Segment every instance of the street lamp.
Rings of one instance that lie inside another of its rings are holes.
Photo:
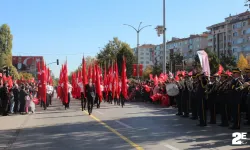
[[[166,32],[165,17],[165,0],[163,0],[163,26],[158,26],[155,28],[157,31],[158,36],[161,36],[159,35],[163,34],[163,50],[164,54],[163,65],[163,73],[166,73]],[[170,60],[170,64],[169,62],[170,67],[168,68],[172,68],[171,63],[171,58]],[[171,70],[172,72],[172,69]]]
[[[137,29],[131,25],[127,24],[122,24],[128,26],[132,28],[136,31],[137,35],[137,62],[138,60],[137,64],[138,62],[137,69],[137,77],[139,81],[139,34],[141,30],[147,27],[151,26],[152,25],[147,25],[143,27],[141,27],[142,22],[141,21],[138,27],[138,29]]]

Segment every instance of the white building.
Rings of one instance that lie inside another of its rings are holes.
[[[154,53],[155,45],[149,44],[146,44],[139,46],[139,63],[143,65],[143,69],[144,69],[148,66],[153,66],[154,64]],[[132,49],[134,50],[134,54],[137,58],[137,48]]]

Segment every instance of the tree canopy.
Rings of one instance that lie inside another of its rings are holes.
[[[149,77],[149,73],[150,75],[153,71],[153,70],[152,66],[147,66],[144,71],[143,73],[143,77],[144,79],[148,79]]]
[[[107,68],[110,63],[116,61],[117,61],[119,72],[120,73],[121,73],[122,65],[122,61],[123,55],[126,59],[127,75],[129,79],[132,75],[133,71],[133,63],[135,62],[135,58],[132,50],[128,44],[119,40],[119,39],[115,37],[113,40],[108,42],[103,49],[98,53],[97,58],[98,62],[104,67],[105,64]]]
[[[247,59],[246,59],[242,53],[241,52],[239,59],[237,63],[237,67],[241,69],[242,70],[244,70],[248,65]]]
[[[236,63],[236,58],[233,56],[229,55],[221,54],[220,59],[220,63],[223,67],[225,70],[231,70],[238,65]]]
[[[20,79],[22,79],[29,80],[33,78],[33,75],[29,73],[25,72],[21,72],[19,73]]]
[[[11,75],[15,78],[13,79],[18,79],[18,73],[14,66],[12,64],[12,45],[13,35],[11,33],[10,27],[6,24],[2,24],[4,25],[0,26],[0,68],[5,67],[3,66],[8,66],[11,70]]]

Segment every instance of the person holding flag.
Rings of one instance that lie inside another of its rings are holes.
[[[96,96],[96,90],[94,84],[92,83],[92,79],[89,79],[89,83],[85,86],[86,95],[88,103],[88,109],[89,115],[91,115],[94,103],[94,100]]]

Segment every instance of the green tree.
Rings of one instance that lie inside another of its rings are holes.
[[[115,37],[115,38],[104,46],[103,50],[100,51],[97,56],[97,59],[99,63],[103,68],[105,63],[106,67],[108,67],[109,64],[111,64],[111,62],[117,61],[119,71],[121,74],[122,57],[125,56],[126,58],[127,76],[129,79],[132,75],[133,70],[133,66],[132,66],[135,61],[135,58],[132,50],[128,44],[119,40],[119,39]]]
[[[149,78],[149,74],[152,74],[153,70],[152,66],[147,66],[143,72],[143,77],[144,79],[148,79]]]
[[[176,66],[177,65],[182,65],[183,61],[183,56],[179,53],[174,53],[174,58]]]
[[[133,52],[129,45],[126,43],[122,43],[121,48],[118,52],[117,55],[117,61],[119,73],[120,75],[122,71],[122,61],[123,55],[126,59],[126,63],[127,75],[128,78],[132,77],[133,69],[134,58],[135,58],[133,54]]]
[[[236,59],[234,56],[222,54],[220,58],[220,63],[223,67],[225,70],[231,70],[237,66]]]
[[[246,59],[242,53],[241,52],[239,59],[237,63],[237,67],[241,69],[242,70],[244,70],[248,65],[247,59]]]
[[[98,62],[102,64],[106,63],[107,66],[108,64],[108,62],[115,61],[117,59],[117,55],[119,51],[122,47],[122,42],[116,37],[111,41],[110,41],[104,46],[103,50],[100,51],[97,55]]]
[[[29,80],[33,78],[33,75],[29,73],[25,72],[20,72],[19,75],[20,79],[22,79]]]
[[[158,75],[156,76],[160,75],[163,71],[162,68],[158,63],[157,58],[154,63],[153,69],[152,72],[153,75]],[[167,64],[166,66],[168,66]]]
[[[12,64],[10,67],[11,72],[10,70],[10,75],[11,75],[13,79],[20,79],[18,72],[16,68],[16,66],[15,68]]]
[[[11,74],[16,80],[18,77],[18,73],[14,66],[13,68],[12,61],[12,44],[13,36],[12,36],[10,28],[7,24],[2,24],[4,25],[0,26],[0,68],[5,67],[3,66],[8,66],[11,70]]]

